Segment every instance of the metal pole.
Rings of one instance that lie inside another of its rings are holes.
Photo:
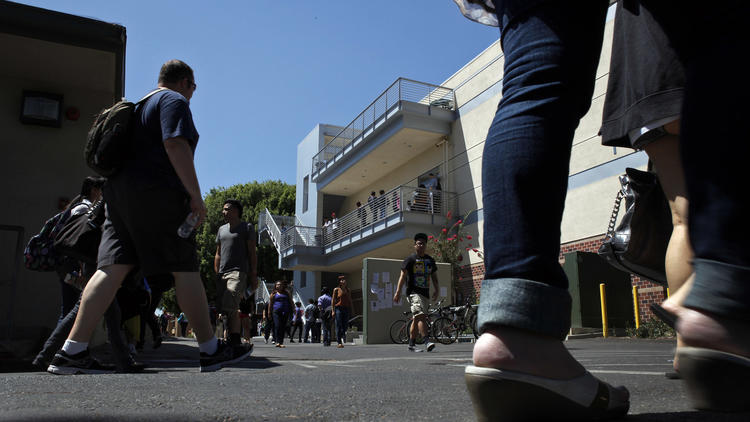
[[[636,329],[640,329],[640,318],[639,307],[637,290],[637,286],[633,286],[632,288],[633,292],[634,310],[635,324]]]
[[[600,283],[600,291],[601,309],[602,319],[603,337],[606,338],[608,337],[607,312],[605,283]]]

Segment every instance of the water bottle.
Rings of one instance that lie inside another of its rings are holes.
[[[186,218],[177,231],[178,236],[182,238],[188,238],[192,232],[196,225],[198,221],[198,215],[191,212]]]

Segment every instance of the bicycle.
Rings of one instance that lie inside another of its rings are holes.
[[[440,306],[444,300],[442,299],[428,309],[428,332],[439,342],[443,344],[449,344],[453,341],[448,341],[443,337],[444,327],[451,322],[446,315],[449,308]],[[393,343],[398,344],[406,344],[409,340],[409,335],[413,318],[411,311],[406,311],[402,313],[408,319],[399,319],[393,322],[389,330],[390,337]],[[425,341],[421,337],[416,339],[416,343],[422,344]]]
[[[443,344],[449,344],[457,341],[460,335],[470,330],[476,340],[478,338],[477,321],[477,311],[478,305],[472,305],[468,303],[462,306],[450,308],[451,316],[448,322],[440,327],[440,339],[448,339],[449,342]]]

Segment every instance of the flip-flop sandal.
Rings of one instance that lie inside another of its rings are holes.
[[[667,310],[658,304],[650,304],[649,307],[653,314],[656,316],[670,327],[674,329],[677,318],[677,315]]]
[[[739,412],[750,411],[750,358],[710,349],[691,347],[682,347],[677,350],[680,368],[679,373],[686,382],[687,388],[693,407],[698,409],[727,412]]]
[[[557,380],[510,371],[472,366],[468,366],[465,371],[465,380],[479,421],[540,421],[547,420],[580,421],[607,420],[625,416],[629,409],[629,398],[624,401],[616,399],[623,389],[627,398],[629,395],[624,387],[616,388],[599,380],[588,372],[579,377],[569,380]]]

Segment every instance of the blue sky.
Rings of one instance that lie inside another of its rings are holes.
[[[318,123],[346,125],[399,76],[439,84],[500,37],[497,29],[474,23],[464,18],[452,0],[388,0],[366,1],[351,0],[283,1],[272,2],[252,0],[234,1],[161,0],[120,2],[96,0],[18,0],[22,3],[123,25],[127,28],[126,67],[126,98],[135,100],[155,86],[159,68],[163,62],[173,58],[182,59],[194,68],[198,88],[190,104],[200,136],[195,162],[203,194],[211,188],[255,181],[278,180],[295,183],[297,143]]]

